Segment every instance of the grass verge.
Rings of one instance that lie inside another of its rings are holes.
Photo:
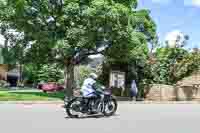
[[[62,92],[46,93],[40,91],[34,90],[20,90],[12,91],[3,89],[1,90],[0,88],[0,101],[52,101],[63,100],[64,98],[64,93]]]

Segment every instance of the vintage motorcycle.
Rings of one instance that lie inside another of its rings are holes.
[[[94,92],[96,96],[97,95],[99,96],[89,97],[78,96],[74,98],[67,103],[65,107],[66,108],[66,112],[70,118],[77,118],[81,115],[83,114],[90,115],[95,115],[99,114],[103,115],[107,117],[114,115],[117,109],[117,101],[114,96],[113,97],[111,93],[108,89],[103,91],[97,90],[98,91]]]

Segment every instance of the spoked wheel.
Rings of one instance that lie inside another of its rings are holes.
[[[116,99],[113,98],[105,102],[104,109],[103,115],[104,113],[104,115],[109,117],[110,116],[114,115],[117,109],[117,103]]]
[[[66,112],[70,118],[78,118],[80,113],[81,103],[82,102],[76,99],[75,99],[71,101],[67,104],[66,108]]]

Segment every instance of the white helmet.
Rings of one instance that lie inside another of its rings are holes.
[[[89,76],[93,79],[97,79],[98,78],[97,74],[93,73],[92,72]]]

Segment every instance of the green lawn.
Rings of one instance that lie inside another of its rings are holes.
[[[13,91],[2,89],[0,89],[0,101],[50,101],[63,100],[64,98],[64,94],[63,92],[47,93],[42,92],[37,90],[19,90]]]

